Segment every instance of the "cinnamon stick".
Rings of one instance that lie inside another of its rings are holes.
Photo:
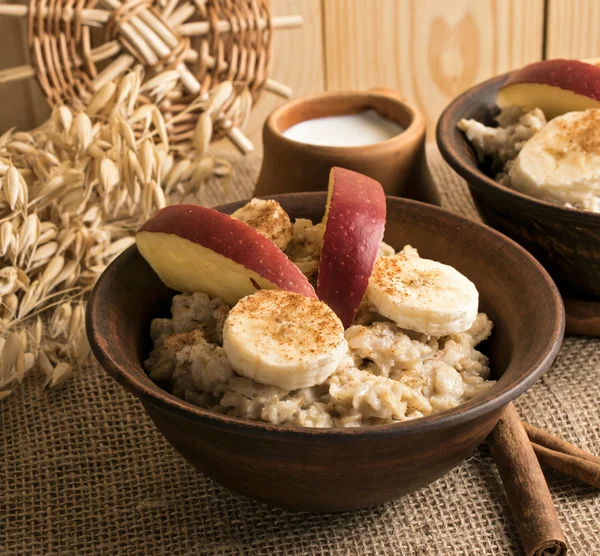
[[[526,431],[540,462],[549,467],[563,473],[576,478],[596,488],[600,488],[600,457],[593,455],[578,447],[544,430],[529,424],[522,423]]]
[[[600,457],[592,454],[557,436],[533,425],[523,422],[523,425],[531,442],[545,447],[555,451],[560,452],[585,459],[600,465]]]
[[[533,448],[540,463],[565,474],[576,478],[591,486],[600,489],[600,466],[589,460],[575,456],[552,450],[544,446],[538,444],[532,443]]]
[[[507,407],[498,423],[488,438],[493,456],[497,465],[525,552],[529,556],[561,556],[567,553],[566,541],[543,474],[536,456],[516,409],[511,402]]]

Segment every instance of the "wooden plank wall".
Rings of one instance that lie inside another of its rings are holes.
[[[438,115],[452,98],[468,87],[491,76],[544,57],[600,57],[600,0],[270,0],[275,14],[301,14],[304,18],[304,28],[276,32],[273,78],[292,86],[296,97],[323,90],[348,89],[364,89],[375,86],[395,87],[427,115],[430,140]],[[47,113],[36,83],[0,85],[0,131],[14,125],[25,129],[41,123]],[[27,63],[26,30],[13,19],[0,19],[0,69]],[[247,130],[254,143],[259,145],[262,124],[267,114],[283,101],[266,92],[256,107]]]
[[[428,130],[431,137],[440,110],[453,98],[470,86],[491,76],[542,58],[543,14],[543,0],[516,0],[498,1],[464,0],[441,1],[437,0],[377,0],[371,3],[372,8],[365,12],[363,0],[325,0],[327,75],[327,86],[334,89],[353,89],[382,85],[399,90],[425,114],[429,123]]]
[[[591,58],[600,57],[600,0],[548,0],[547,31],[547,42],[546,55],[550,58],[562,57],[585,58]]]
[[[301,96],[317,92],[323,91],[325,74],[324,65],[322,7],[321,0],[271,0],[272,12],[279,15],[300,14],[304,20],[304,25],[297,29],[275,32],[273,78],[292,87],[295,96]],[[260,144],[263,123],[267,116],[275,107],[284,102],[281,98],[267,92],[265,92],[255,107],[247,128],[246,132],[255,144]]]

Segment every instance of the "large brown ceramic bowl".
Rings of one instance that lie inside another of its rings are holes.
[[[533,384],[553,361],[563,336],[564,316],[560,295],[547,273],[526,251],[496,231],[430,205],[389,197],[385,240],[398,249],[408,243],[418,248],[422,255],[450,264],[473,280],[480,291],[481,307],[495,323],[493,335],[486,348],[498,383],[480,397],[446,412],[409,422],[358,429],[314,429],[272,425],[212,413],[172,396],[150,380],[141,366],[150,349],[149,327],[152,318],[167,315],[173,292],[165,287],[134,246],[118,257],[99,279],[88,304],[87,319],[88,334],[94,353],[107,372],[140,400],[153,421],[171,444],[188,461],[217,482],[247,496],[276,505],[320,511],[341,511],[380,504],[429,484],[467,458],[492,430],[506,405]],[[287,194],[275,197],[292,216],[319,220],[323,216],[326,193]],[[243,203],[222,206],[221,211],[230,213]]]
[[[489,224],[515,240],[531,252],[546,268],[557,282],[562,291],[569,296],[600,298],[600,214],[570,209],[522,194],[499,183],[479,167],[475,153],[465,136],[457,127],[457,123],[463,118],[479,120],[487,125],[494,125],[493,117],[499,112],[495,104],[498,91],[510,74],[506,74],[486,81],[470,89],[455,99],[442,114],[437,124],[437,142],[443,156],[453,169],[466,180],[476,205],[483,219]]]

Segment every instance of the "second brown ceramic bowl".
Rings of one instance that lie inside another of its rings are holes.
[[[322,93],[293,100],[275,109],[266,120],[263,129],[263,160],[255,191],[255,196],[308,191],[320,191],[327,190],[330,169],[335,166],[346,168],[366,175],[380,182],[386,194],[405,197],[439,205],[439,195],[427,164],[425,150],[425,120],[422,114],[396,91],[385,88],[376,88],[366,91],[347,91]],[[285,130],[296,124],[310,119],[359,113],[373,108],[383,117],[395,122],[404,128],[403,132],[385,141],[369,145],[348,147],[311,145],[292,140],[282,135]]]
[[[497,182],[480,167],[475,153],[465,136],[456,126],[462,118],[478,120],[487,125],[494,125],[493,117],[497,114],[496,100],[498,91],[510,74],[506,74],[486,81],[470,89],[455,99],[442,114],[437,125],[437,142],[443,156],[452,168],[467,181],[475,203],[481,215],[486,222],[509,236],[529,250],[547,269],[567,296],[600,298],[600,214],[567,208],[527,196]]]
[[[151,319],[168,315],[173,292],[165,287],[134,246],[119,256],[99,278],[88,304],[86,325],[93,352],[107,372],[140,400],[152,420],[175,449],[193,465],[220,484],[255,499],[290,508],[324,511],[348,510],[380,504],[427,485],[466,459],[493,429],[506,405],[532,385],[551,364],[560,346],[564,327],[563,307],[557,289],[545,270],[522,248],[494,230],[433,206],[388,196],[385,240],[399,250],[407,243],[417,247],[421,255],[452,265],[474,281],[480,291],[480,308],[494,321],[494,331],[485,348],[491,359],[493,375],[499,382],[479,397],[449,411],[408,422],[355,429],[315,429],[272,425],[213,413],[176,398],[149,379],[141,365],[151,349],[149,331]],[[321,220],[327,193],[303,193],[275,197],[291,216]],[[232,213],[242,202],[220,207],[223,212]]]

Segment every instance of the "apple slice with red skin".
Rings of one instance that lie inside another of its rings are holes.
[[[140,252],[167,286],[180,292],[200,292],[219,297],[230,305],[260,289],[282,289],[315,298],[315,291],[303,274],[274,243],[245,223],[210,208],[186,204],[167,206],[159,211],[140,228],[136,235],[136,241]]]
[[[499,91],[497,101],[498,106],[503,107],[512,105],[521,106],[526,109],[540,108],[548,119],[573,111],[581,111],[593,108],[600,108],[600,68],[578,60],[558,59],[551,59],[530,64],[513,73]]]
[[[343,168],[333,167],[330,174],[326,213],[324,219],[325,227],[318,274],[317,294],[320,299],[329,305],[338,316],[346,328],[351,325],[365,293],[378,253],[383,236],[386,217],[386,199],[381,185],[376,181],[364,175]]]

